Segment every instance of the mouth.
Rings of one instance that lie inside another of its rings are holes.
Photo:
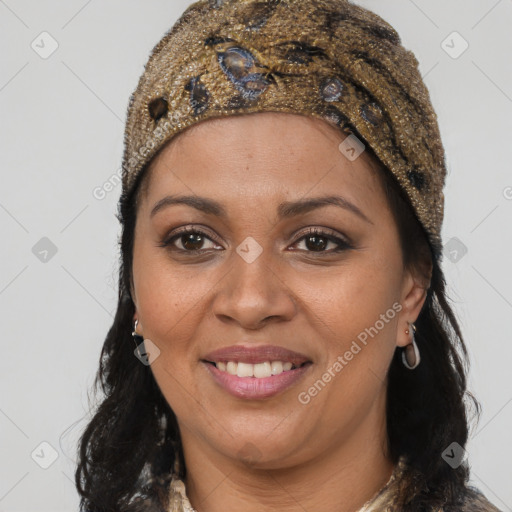
[[[298,381],[309,369],[313,363],[307,356],[281,347],[268,345],[256,347],[250,347],[238,345],[220,349],[210,353],[201,360],[210,375],[221,388],[237,398],[252,399],[261,399],[273,396],[283,391]]]
[[[210,361],[204,360],[205,363],[215,366],[219,371],[224,372],[230,375],[242,378],[250,377],[260,379],[282,374],[283,372],[287,372],[295,370],[311,363],[310,361],[306,361],[300,364],[296,364],[289,361],[266,361],[254,364],[238,361]]]

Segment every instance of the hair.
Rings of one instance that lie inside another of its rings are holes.
[[[397,347],[388,371],[386,415],[389,456],[395,465],[401,456],[406,460],[408,475],[400,484],[400,510],[414,512],[430,509],[434,505],[443,506],[456,505],[459,494],[469,479],[469,469],[465,462],[454,469],[443,460],[442,453],[453,441],[464,447],[468,438],[468,411],[465,400],[469,398],[479,416],[481,406],[465,388],[468,368],[467,352],[458,323],[447,298],[444,275],[428,241],[426,234],[396,178],[381,166],[376,170],[398,229],[404,267],[430,279],[424,304],[415,323],[417,327],[416,340],[421,356],[421,364],[413,371],[408,370],[401,362],[401,348]],[[126,512],[167,510],[169,486],[176,458],[179,463],[178,477],[185,478],[186,472],[176,416],[161,393],[149,366],[141,364],[134,354],[132,332],[135,309],[131,296],[134,233],[139,202],[149,180],[150,161],[139,174],[131,193],[121,193],[116,217],[121,224],[118,306],[113,323],[108,332],[101,352],[98,371],[93,386],[96,393],[100,386],[104,396],[80,438],[75,482],[80,496],[80,510],[90,512],[124,511]],[[367,151],[379,162],[368,144]]]

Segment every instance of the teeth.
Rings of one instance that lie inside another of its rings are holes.
[[[278,361],[273,361],[271,364],[271,371],[272,375],[276,375],[282,373],[283,371],[283,366],[282,362]]]
[[[239,362],[237,366],[237,376],[240,377],[252,377],[253,375],[254,369],[254,365],[245,363]]]
[[[215,363],[217,368],[220,370],[239,377],[247,377],[264,378],[280,374],[285,371],[290,371],[293,366],[291,362],[274,361],[270,361],[254,364],[230,361],[228,362],[219,362]]]
[[[269,377],[272,375],[271,370],[271,366],[270,362],[264,362],[262,363],[254,364],[253,366],[254,368],[253,373],[254,377],[258,378],[262,378]]]

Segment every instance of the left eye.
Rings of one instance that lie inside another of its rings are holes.
[[[296,244],[304,240],[305,246],[309,249],[313,246],[314,250],[308,250],[307,252],[315,252],[326,253],[339,252],[353,247],[351,244],[345,240],[329,232],[327,232],[313,228],[295,242]],[[329,251],[322,250],[331,242],[337,247]]]

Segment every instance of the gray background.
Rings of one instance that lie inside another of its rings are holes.
[[[0,421],[0,511],[75,511],[79,501],[73,483],[76,440],[87,419],[88,391],[94,377],[103,340],[111,324],[116,303],[118,222],[114,217],[120,186],[98,200],[93,192],[119,172],[123,143],[123,125],[128,101],[153,46],[191,2],[183,0],[42,1],[0,0],[0,38],[2,61],[0,72],[0,163],[3,181],[0,191],[1,260],[0,299],[2,341]],[[467,447],[472,467],[472,482],[504,511],[512,511],[511,461],[512,387],[509,368],[512,354],[512,274],[510,270],[512,198],[511,148],[512,118],[511,41],[512,0],[362,0],[358,2],[380,14],[398,30],[405,46],[415,51],[438,115],[449,167],[443,235],[446,246],[444,266],[450,293],[471,353],[470,388],[483,404],[483,415]],[[40,56],[50,51],[53,39],[59,47],[47,59]]]

